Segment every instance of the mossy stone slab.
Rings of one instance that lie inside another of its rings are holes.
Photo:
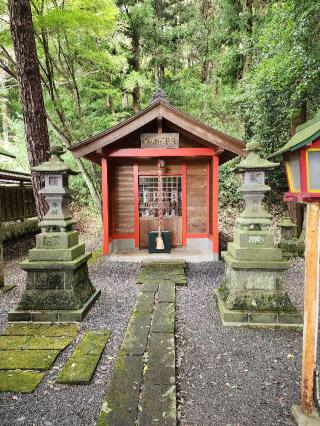
[[[175,352],[174,333],[150,333],[150,342],[148,351],[149,355],[149,360],[145,375],[145,383],[157,385],[171,384],[171,385],[175,383]]]
[[[135,310],[141,312],[148,312],[152,311],[154,302],[154,296],[153,292],[140,292],[137,297],[137,298],[135,306]]]
[[[72,323],[68,324],[39,324],[35,323],[33,324],[15,323],[13,324],[9,324],[2,334],[5,335],[14,335],[30,336],[61,337],[75,337],[78,332],[78,326]]]
[[[77,385],[78,384],[89,384],[93,375],[100,358],[95,355],[87,355],[79,353],[76,357],[71,356],[71,357],[65,366],[60,373],[57,379],[57,383]]]
[[[73,354],[92,355],[100,356],[110,336],[110,330],[102,330],[100,331],[89,331],[85,333],[81,341],[77,346]]]
[[[177,422],[176,417],[176,387],[173,385],[161,385],[145,384],[144,389],[142,403],[141,402],[142,409],[139,413],[139,417],[138,418],[140,426],[160,425],[163,426],[176,426]]]
[[[65,366],[60,373],[57,380],[58,383],[73,384],[89,384],[99,361],[102,353],[110,335],[110,330],[102,330],[100,331],[92,331],[86,332],[84,336],[69,359]]]
[[[129,356],[121,353],[116,364],[111,382],[109,388],[102,406],[101,412],[97,422],[97,426],[128,426],[135,425],[138,412],[139,395],[143,372],[143,360],[142,356]]]
[[[148,337],[150,329],[151,323],[151,312],[140,312],[135,310],[133,312],[128,325],[121,349],[123,353],[127,354],[138,355],[142,355],[146,351],[148,342]]]
[[[162,284],[159,286],[158,295],[158,302],[165,302],[174,303],[175,301],[175,286],[173,285]]]
[[[155,307],[153,319],[151,327],[151,332],[164,333],[174,333],[174,326],[175,308],[174,303],[160,302],[162,303],[157,303]]]
[[[158,290],[158,282],[154,281],[152,282],[148,282],[142,283],[141,292],[152,292],[150,293],[155,294]]]
[[[6,350],[15,349],[17,350],[23,348],[26,343],[30,338],[30,336],[0,336],[0,350]]]
[[[37,387],[40,383],[45,373],[41,373],[36,371],[10,370],[7,371],[0,371],[0,392],[11,392],[28,393],[32,393]]]
[[[23,349],[51,349],[62,350],[66,348],[72,341],[74,339],[70,338],[66,338],[46,337],[29,337],[29,340],[23,345]]]
[[[59,350],[6,350],[4,351],[0,351],[0,370],[22,369],[23,370],[48,370],[58,356],[60,352]]]

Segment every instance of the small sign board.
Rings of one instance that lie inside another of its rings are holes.
[[[141,148],[179,148],[179,133],[143,133],[145,134],[141,134]]]

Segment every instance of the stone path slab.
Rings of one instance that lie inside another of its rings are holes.
[[[61,371],[57,379],[57,383],[70,384],[89,384],[99,361],[102,353],[110,335],[109,330],[105,330],[101,331],[92,331],[86,332],[80,343],[77,346],[73,353],[64,367]]]
[[[174,333],[156,333],[154,332],[150,334],[149,348],[148,350],[149,360],[145,374],[145,383],[157,385],[175,384],[175,356]]]
[[[176,390],[175,385],[162,385],[144,384],[144,396],[140,411],[138,416],[139,424],[141,426],[159,425],[164,426],[172,426],[176,425]]]
[[[142,425],[147,426],[152,425],[176,426],[175,352],[174,328],[175,308],[175,285],[185,283],[184,263],[164,264],[157,263],[149,264],[143,265],[136,282],[142,285],[125,334],[120,353],[100,414],[97,425],[128,426]]]
[[[121,353],[116,364],[111,383],[104,401],[99,418],[97,422],[98,426],[112,425],[113,426],[122,426],[135,425],[137,414],[140,390],[140,385],[143,375],[143,370],[144,364],[142,356],[131,356]]]

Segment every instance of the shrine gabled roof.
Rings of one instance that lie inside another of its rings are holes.
[[[270,155],[269,158],[284,154],[286,152],[290,151],[294,151],[305,146],[310,143],[311,143],[320,136],[320,117],[318,114],[316,117],[297,127],[297,131],[291,139],[279,150]]]
[[[245,144],[240,140],[233,137],[229,136],[222,132],[212,128],[187,114],[182,112],[175,108],[167,102],[161,99],[152,103],[146,108],[133,116],[102,132],[92,136],[84,140],[73,145],[69,149],[76,158],[81,157],[85,157],[89,159],[95,152],[112,146],[118,142],[123,140],[131,134],[138,131],[159,117],[164,119],[174,126],[184,131],[207,144],[215,147],[219,150],[224,150],[229,153],[230,158],[240,155],[244,155],[243,151]]]

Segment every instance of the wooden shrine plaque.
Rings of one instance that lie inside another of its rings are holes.
[[[141,148],[179,148],[179,133],[143,133],[145,134],[141,134]]]

